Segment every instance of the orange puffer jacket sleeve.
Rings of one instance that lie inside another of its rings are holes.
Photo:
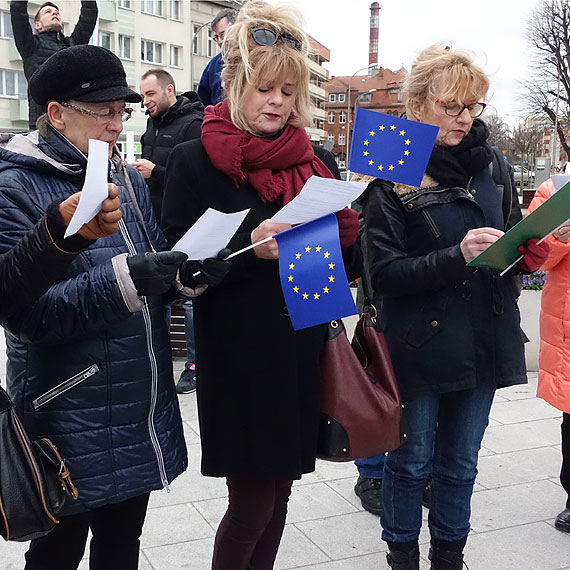
[[[561,411],[570,413],[570,241],[565,243],[551,235],[546,240],[550,247],[549,256],[541,269],[547,272],[546,282],[542,294],[540,321],[540,345],[538,387],[537,395]],[[553,182],[549,179],[538,188],[528,209],[528,213],[533,211],[555,192]]]

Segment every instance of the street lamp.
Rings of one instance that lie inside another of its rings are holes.
[[[351,87],[351,83],[355,76],[362,71],[368,70],[372,67],[376,67],[375,62],[354,72],[348,82],[347,110],[347,114],[346,121],[347,126],[346,141],[345,160],[347,171],[348,173],[348,156],[349,150],[350,128],[350,103]]]

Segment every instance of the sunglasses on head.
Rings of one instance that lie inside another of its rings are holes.
[[[289,34],[279,34],[271,29],[263,28],[252,28],[250,31],[253,39],[259,46],[270,46],[275,44],[280,41],[295,50],[301,51],[302,47],[302,42],[297,38]]]

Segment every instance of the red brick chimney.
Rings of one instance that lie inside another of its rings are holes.
[[[369,75],[371,76],[375,74],[374,68],[378,68],[378,51],[379,29],[379,20],[380,6],[379,2],[373,2],[370,7],[371,14],[370,19],[370,30],[369,53]]]

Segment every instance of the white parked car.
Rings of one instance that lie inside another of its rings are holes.
[[[535,175],[534,171],[528,170],[525,166],[522,172],[523,172],[522,182],[524,186],[533,184],[535,179]],[[521,165],[514,165],[513,167],[514,171],[514,175],[515,183],[520,184],[521,182]]]

